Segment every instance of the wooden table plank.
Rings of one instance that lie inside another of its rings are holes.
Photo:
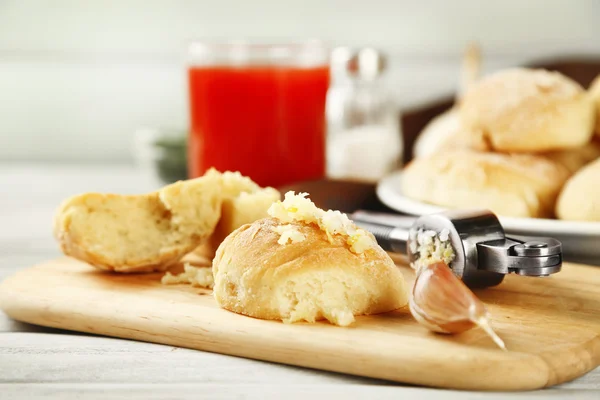
[[[234,379],[237,384],[257,384],[284,383],[305,384],[328,383],[373,383],[386,384],[386,382],[259,361],[156,344],[87,335],[21,333],[0,333],[0,383],[52,383],[94,382],[115,383],[119,382],[136,383],[194,383],[199,381],[228,384]]]
[[[6,398],[13,399],[43,399],[59,397],[66,400],[94,399],[105,400],[120,400],[187,399],[275,399],[354,399],[377,400],[417,399],[429,400],[434,399],[457,400],[494,400],[513,399],[517,400],[540,399],[557,399],[598,400],[598,392],[582,390],[564,390],[548,389],[543,391],[519,393],[496,393],[466,392],[409,387],[356,384],[347,385],[313,384],[294,385],[272,382],[268,385],[256,384],[237,384],[234,378],[230,378],[229,385],[209,382],[199,382],[191,384],[109,384],[87,383],[35,384],[0,384],[0,392]]]
[[[10,333],[0,333],[0,383],[71,383],[80,382],[172,384],[205,382],[229,384],[233,376],[236,384],[258,384],[285,383],[297,385],[312,384],[361,384],[396,385],[388,382],[300,368],[169,346],[81,334],[57,334],[22,332]],[[600,390],[600,369],[596,369],[579,379],[556,387],[562,389]]]

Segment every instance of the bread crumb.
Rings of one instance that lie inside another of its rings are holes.
[[[377,245],[374,239],[365,231],[356,227],[348,217],[343,212],[330,210],[325,211],[317,207],[311,200],[307,198],[308,193],[300,193],[296,195],[294,191],[290,191],[285,194],[283,201],[278,201],[272,204],[268,211],[269,216],[279,219],[282,223],[301,222],[308,224],[313,223],[326,233],[330,242],[332,242],[332,236],[337,234],[347,236],[347,242],[352,252],[359,254]]]
[[[176,284],[190,284],[195,287],[198,287],[212,289],[214,285],[214,279],[212,271],[212,267],[198,267],[194,266],[189,263],[184,263],[184,272],[175,275],[168,272],[161,278],[161,283],[165,285]]]
[[[342,309],[338,310],[332,310],[331,313],[330,321],[339,326],[345,327],[351,325],[355,320],[353,313],[348,309]]]

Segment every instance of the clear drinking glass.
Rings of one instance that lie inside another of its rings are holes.
[[[325,104],[329,81],[329,55],[327,47],[317,40],[291,44],[264,44],[241,42],[193,42],[188,50],[188,71],[190,122],[188,161],[190,177],[198,177],[211,167],[221,171],[237,171],[249,177],[262,186],[280,186],[294,182],[317,179],[325,176],[326,138]]]

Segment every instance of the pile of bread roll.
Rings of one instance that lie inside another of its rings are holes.
[[[534,218],[554,218],[577,221],[600,221],[600,86],[600,76],[595,80],[587,91],[575,81],[557,72],[539,69],[513,68],[499,71],[470,83],[452,108],[430,122],[419,136],[414,149],[414,158],[404,169],[402,180],[402,192],[407,197],[447,208],[487,208],[502,216]]]

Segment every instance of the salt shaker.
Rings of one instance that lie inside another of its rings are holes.
[[[331,61],[332,85],[328,93],[327,108],[328,135],[327,140],[327,173],[329,178],[346,179],[374,182],[392,171],[400,167],[401,154],[403,145],[400,132],[396,107],[385,87],[384,73],[386,66],[385,56],[377,50],[372,48],[353,49],[341,47],[333,50]]]

